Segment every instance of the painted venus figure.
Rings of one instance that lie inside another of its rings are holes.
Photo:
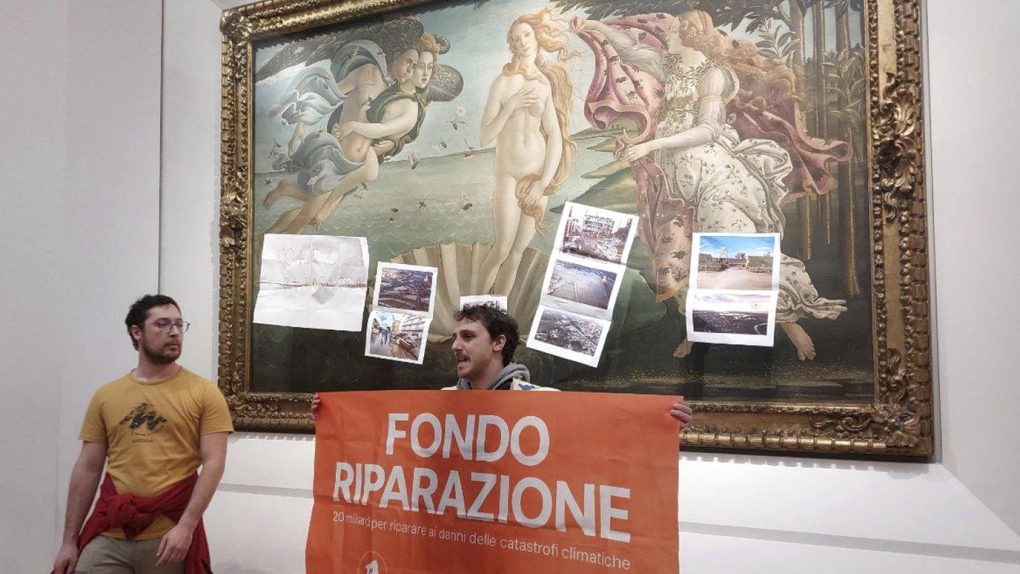
[[[54,564],[54,574],[88,573],[93,574],[212,574],[202,517],[223,474],[228,434],[234,431],[226,402],[218,387],[177,364],[187,326],[175,301],[164,295],[145,295],[132,305],[124,323],[138,355],[137,366],[124,376],[99,388],[90,401],[81,430],[82,449],[71,475],[63,540]],[[91,516],[85,520],[99,487],[99,496]],[[105,463],[107,476],[99,484]]]
[[[457,383],[443,390],[495,390],[556,391],[557,389],[532,384],[527,366],[512,362],[514,354],[520,342],[519,326],[514,318],[496,306],[485,304],[466,306],[455,314],[456,325],[451,350],[457,362]],[[679,423],[680,431],[692,420],[693,411],[681,402],[672,404],[670,413]],[[319,416],[320,400],[316,393],[311,406],[311,415],[314,420]]]
[[[549,7],[537,13],[519,17],[510,28],[507,39],[512,58],[492,83],[482,117],[480,144],[485,148],[495,143],[496,157],[493,209],[495,241],[482,263],[476,293],[506,295],[511,290],[523,255],[542,222],[549,196],[561,186],[570,171],[576,146],[567,133],[569,111],[573,91],[566,69],[548,60],[556,54],[561,61],[578,55],[569,48],[565,21]]]

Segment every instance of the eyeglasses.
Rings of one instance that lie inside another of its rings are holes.
[[[169,335],[173,330],[175,328],[182,334],[188,331],[190,323],[182,321],[175,322],[167,320],[160,320],[151,324],[161,332]]]

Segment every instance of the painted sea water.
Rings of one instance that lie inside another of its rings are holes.
[[[372,237],[369,247],[372,260],[386,260],[419,247],[443,243],[493,243],[492,216],[493,177],[495,154],[487,150],[480,153],[459,152],[444,156],[422,158],[413,170],[405,157],[382,164],[379,178],[362,189],[347,196],[335,213],[316,232],[321,234]],[[611,154],[584,149],[601,139],[586,139],[579,142],[579,154],[573,171],[561,191],[550,198],[544,229],[532,242],[532,247],[547,253],[551,250],[560,215],[558,208],[565,202],[574,200],[593,184],[581,176],[612,160]],[[298,201],[284,196],[268,209],[255,209],[255,234],[263,233],[285,212],[301,205]],[[282,172],[257,173],[254,200],[260,206],[270,190],[282,179],[293,178]]]

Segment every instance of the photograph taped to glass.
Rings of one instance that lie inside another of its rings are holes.
[[[370,315],[366,329],[365,355],[382,359],[420,364],[424,361],[425,344],[431,319],[423,315],[381,311],[375,311]]]
[[[380,262],[377,268],[377,280],[373,303],[376,309],[393,309],[431,314],[435,292],[435,286],[436,268]]]
[[[748,291],[732,291],[718,292],[702,291],[692,292],[688,296],[686,310],[688,336],[692,342],[735,344],[758,346],[772,346],[774,341],[775,317],[777,294]]]
[[[778,289],[779,275],[779,234],[742,234],[694,233],[694,243],[696,251],[692,270],[691,289],[759,290],[768,291]]]
[[[540,306],[527,343],[527,347],[593,367],[598,365],[611,322],[544,306]]]
[[[619,264],[626,263],[635,234],[637,217],[613,211],[574,203],[568,201],[563,206],[563,213],[556,238],[554,254],[559,253]]]

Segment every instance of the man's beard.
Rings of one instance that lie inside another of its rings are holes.
[[[156,364],[166,365],[172,363],[180,356],[181,350],[180,343],[177,343],[177,350],[169,350],[166,345],[161,349],[154,349],[143,341],[141,347],[142,352],[148,360]]]

